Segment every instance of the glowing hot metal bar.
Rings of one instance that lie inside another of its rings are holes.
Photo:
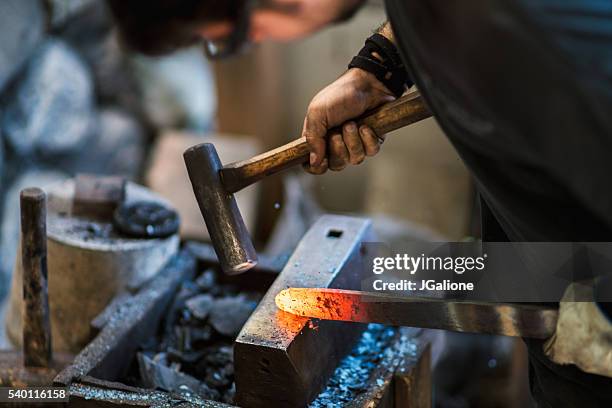
[[[336,289],[316,288],[289,288],[279,292],[275,300],[278,307],[282,310],[298,316],[329,320],[368,323],[380,323],[392,325],[440,329],[463,332],[479,333],[538,338],[546,338],[551,336],[555,330],[558,313],[556,308],[534,304],[468,302],[443,299],[408,297],[401,297],[385,294]]]

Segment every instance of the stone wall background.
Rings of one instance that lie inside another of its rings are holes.
[[[122,49],[104,1],[96,0],[1,0],[0,5],[0,301],[7,292],[14,262],[19,230],[19,191],[26,186],[43,186],[79,173],[118,174],[136,181],[142,180],[149,151],[161,129],[174,128],[203,132],[211,129],[216,108],[213,77],[207,63],[200,50],[185,50],[163,58],[146,58],[130,54]]]

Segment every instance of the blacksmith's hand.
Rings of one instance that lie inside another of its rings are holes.
[[[319,92],[313,99],[309,105],[304,123],[302,134],[306,139],[311,150],[309,162],[304,166],[307,171],[313,174],[323,174],[328,169],[335,171],[342,170],[349,164],[357,165],[364,161],[365,157],[377,154],[385,135],[377,135],[370,127],[363,125],[358,127],[353,120],[368,110],[395,99],[394,95],[372,74],[358,68],[351,68],[335,81]],[[334,129],[329,136],[327,132]]]

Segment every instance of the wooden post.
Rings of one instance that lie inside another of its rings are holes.
[[[23,302],[24,306],[23,321],[23,345],[24,365],[31,367],[48,367],[51,360],[51,337],[48,300],[47,263],[46,226],[46,196],[43,190],[36,188],[28,188],[21,191],[20,197],[21,213],[21,242],[23,277]]]

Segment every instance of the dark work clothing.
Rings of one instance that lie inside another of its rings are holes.
[[[612,47],[612,2],[602,0],[386,0],[387,11],[402,57],[425,99],[448,137],[472,173],[481,196],[486,204],[482,237],[507,237],[511,241],[612,241]],[[541,407],[585,407],[612,406],[612,379],[586,374],[571,366],[560,367],[549,360],[541,353],[541,341],[527,341],[530,352],[530,373],[532,392]]]

